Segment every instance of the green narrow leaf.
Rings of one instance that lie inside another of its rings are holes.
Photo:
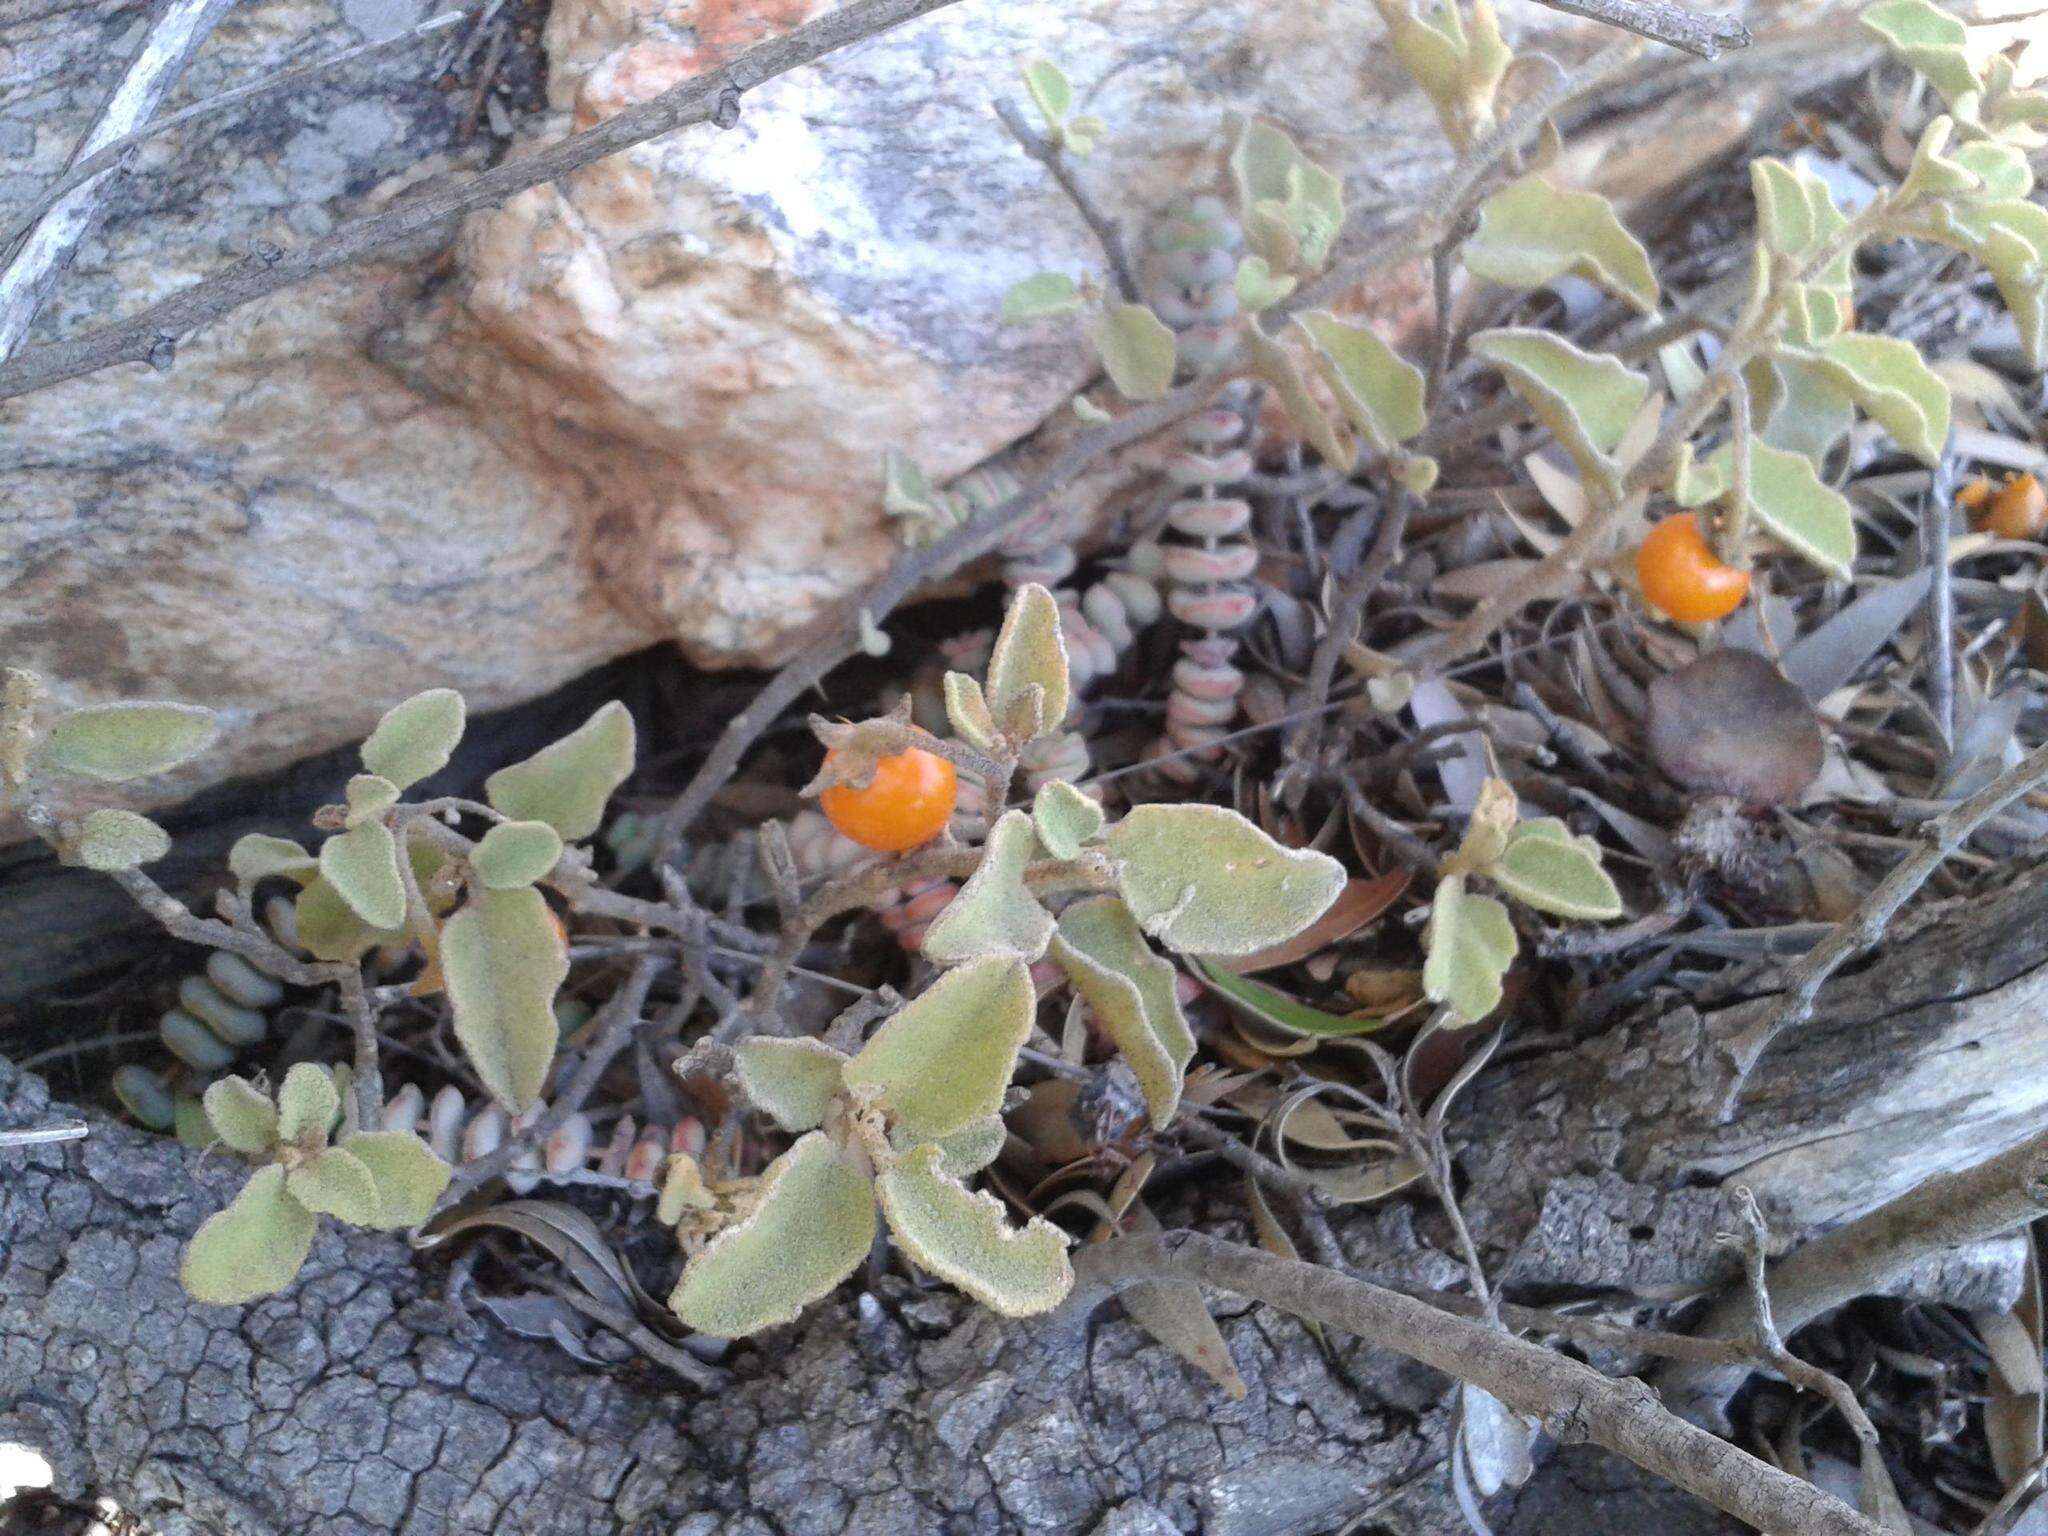
[[[1242,955],[1280,943],[1314,922],[1342,891],[1346,878],[1339,862],[1313,850],[1287,850],[1238,813],[1222,807],[1193,804],[1155,804],[1138,807],[1110,829],[1105,842],[1118,867],[1118,890],[1144,931],[1178,951],[1213,955]]]
[[[558,1046],[559,1028],[553,1010],[554,996],[569,968],[565,941],[541,894],[531,887],[483,891],[447,921],[441,930],[440,955],[458,1041],[488,1092],[514,1113],[523,1112],[537,1100]]]
[[[171,849],[170,835],[148,818],[125,810],[103,809],[88,814],[81,823],[75,854],[83,867],[104,872],[132,869],[163,858]]]
[[[790,1132],[809,1131],[821,1124],[833,1099],[839,1094],[846,1055],[811,1037],[786,1038],[755,1036],[740,1043],[735,1052],[742,1089],[753,1103]]]
[[[986,705],[997,721],[1007,722],[1028,688],[1041,689],[1040,732],[1053,730],[1063,722],[1071,705],[1069,665],[1056,601],[1046,587],[1028,582],[1014,593],[991,653],[986,675]]]
[[[1035,796],[1031,816],[1039,841],[1054,858],[1072,859],[1078,856],[1083,846],[1100,835],[1105,822],[1105,814],[1099,802],[1064,780],[1054,779],[1043,784]]]
[[[230,1075],[219,1079],[207,1087],[202,1099],[205,1116],[219,1139],[235,1151],[254,1156],[267,1153],[278,1143],[279,1115],[271,1099],[245,1078]]]
[[[1072,312],[1082,306],[1082,294],[1076,281],[1066,273],[1046,271],[1033,274],[1018,281],[1007,290],[1001,302],[1000,319],[1007,324],[1025,323]]]
[[[1398,444],[1419,434],[1427,423],[1423,373],[1397,355],[1370,328],[1348,324],[1320,310],[1298,316],[1296,322],[1315,344],[1319,366],[1334,395],[1361,436],[1382,454],[1391,452]]]
[[[1497,863],[1487,873],[1503,891],[1530,906],[1563,917],[1582,920],[1604,920],[1622,915],[1620,893],[1602,867],[1598,844],[1594,839],[1574,837],[1564,823],[1550,817],[1519,824]]]
[[[1066,1252],[1066,1234],[1039,1217],[1020,1230],[1010,1227],[1003,1206],[990,1195],[971,1192],[941,1172],[941,1149],[928,1143],[905,1155],[876,1181],[883,1213],[894,1236],[915,1263],[1006,1317],[1024,1317],[1052,1310],[1070,1291],[1074,1277]]]
[[[1909,453],[1931,467],[1939,466],[1949,433],[1951,406],[1949,386],[1927,366],[1913,343],[1892,337],[1846,333],[1829,340],[1822,351],[1821,367]]]
[[[597,831],[607,799],[632,772],[635,752],[634,721],[623,705],[615,701],[602,706],[580,728],[521,763],[500,770],[486,779],[485,792],[491,806],[512,821],[546,821],[567,841],[577,841]]]
[[[710,1335],[737,1338],[795,1319],[805,1306],[829,1293],[861,1264],[873,1243],[876,1219],[874,1184],[822,1132],[807,1133],[764,1172],[756,1208],[747,1219],[723,1231],[687,1265],[669,1303],[683,1324]]]
[[[1002,745],[1002,733],[986,701],[980,683],[965,673],[949,670],[943,677],[943,692],[948,719],[956,734],[974,750],[992,756]]]
[[[456,690],[441,688],[421,692],[393,707],[381,719],[360,751],[365,769],[403,789],[445,768],[465,729],[465,702]]]
[[[564,849],[561,837],[551,825],[542,821],[516,821],[497,824],[484,835],[470,858],[478,879],[491,889],[511,889],[530,886],[552,872]]]
[[[206,1220],[187,1245],[180,1268],[180,1283],[195,1300],[216,1305],[238,1305],[282,1290],[297,1274],[309,1253],[317,1225],[316,1217],[285,1191],[285,1169],[275,1164],[257,1170],[230,1206]]]
[[[1595,193],[1561,190],[1539,175],[1530,175],[1497,193],[1482,206],[1477,230],[1461,249],[1464,263],[1473,274],[1504,286],[1527,289],[1539,287],[1571,273],[1606,289],[1646,314],[1655,313],[1660,289],[1646,249],[1621,222],[1609,200]]]
[[[1649,382],[1611,356],[1593,356],[1554,334],[1530,329],[1501,329],[1481,333],[1471,341],[1471,352],[1496,364],[1509,384],[1574,458],[1589,479],[1612,480],[1617,468],[1611,456],[1645,403]]]
[[[1119,1049],[1138,1080],[1154,1127],[1165,1128],[1177,1108],[1187,1065],[1195,1053],[1196,1043],[1178,1002],[1174,967],[1151,951],[1129,909],[1116,897],[1102,896],[1076,902],[1063,913],[1051,948],[1054,956]]]
[[[1358,458],[1357,444],[1332,421],[1311,392],[1291,353],[1279,342],[1265,334],[1255,322],[1246,325],[1244,337],[1252,372],[1272,388],[1289,419],[1303,438],[1328,465],[1349,469]]]
[[[1091,339],[1114,386],[1130,401],[1146,401],[1159,398],[1169,390],[1177,365],[1177,341],[1173,332],[1145,305],[1126,303],[1113,306],[1091,331]]]
[[[1756,523],[1786,546],[1833,575],[1846,578],[1857,550],[1852,508],[1847,499],[1821,481],[1810,459],[1759,442],[1751,443],[1751,512]]]
[[[987,835],[982,859],[969,879],[929,926],[920,951],[936,965],[947,966],[991,956],[1012,956],[1029,963],[1044,956],[1055,921],[1026,886],[1024,875],[1039,848],[1030,817],[1016,808],[1004,813]]]
[[[417,1135],[404,1131],[363,1132],[346,1138],[339,1145],[367,1169],[376,1188],[377,1203],[373,1218],[360,1223],[383,1230],[400,1230],[424,1223],[450,1182],[452,1171]]]
[[[162,702],[129,701],[82,707],[56,719],[40,741],[41,760],[58,772],[102,782],[122,782],[160,773],[183,764],[212,746],[219,733],[214,712],[197,706]]]
[[[330,1215],[349,1224],[368,1226],[374,1224],[380,1209],[378,1187],[370,1169],[349,1151],[332,1146],[287,1172],[286,1187],[289,1194],[312,1213]]]
[[[844,1069],[843,1079],[849,1091],[872,1093],[891,1119],[921,1140],[951,1136],[972,1121],[998,1112],[1020,1048],[1029,1032],[1037,1001],[1025,965],[1014,958],[992,958],[972,962],[947,972],[883,1025]]]
[[[1274,987],[1237,974],[1197,956],[1193,963],[1198,974],[1210,987],[1248,1015],[1284,1033],[1313,1038],[1348,1038],[1376,1032],[1392,1022],[1387,1018],[1357,1017],[1331,1014],[1307,1005]]]
[[[278,1090],[276,1134],[278,1141],[303,1145],[317,1145],[323,1142],[340,1109],[338,1090],[329,1069],[313,1063],[302,1062],[291,1066]]]
[[[1425,936],[1424,989],[1430,1000],[1448,1004],[1467,1021],[1478,1022],[1500,1005],[1502,980],[1519,946],[1507,909],[1497,899],[1468,892],[1464,875],[1453,875],[1439,882]]]
[[[403,927],[406,914],[406,892],[398,864],[397,842],[390,828],[380,821],[366,821],[324,842],[319,861],[322,877],[363,922],[379,930],[394,931]]]

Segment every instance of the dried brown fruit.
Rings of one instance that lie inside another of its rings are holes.
[[[1818,776],[1823,762],[1825,739],[1805,697],[1770,660],[1754,652],[1724,647],[1656,680],[1650,685],[1646,729],[1650,754],[1664,774],[1686,788],[1732,797],[1748,805],[1769,806],[1791,802]]]

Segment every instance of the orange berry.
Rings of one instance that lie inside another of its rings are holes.
[[[952,763],[920,748],[913,748],[879,760],[873,781],[863,789],[839,784],[821,792],[820,806],[833,826],[852,841],[874,850],[894,853],[916,848],[940,834],[951,818],[957,798],[957,775]]]
[[[1646,601],[1665,615],[1680,622],[1711,622],[1725,617],[1741,604],[1751,585],[1751,573],[1720,561],[1701,532],[1695,514],[1681,513],[1666,517],[1652,527],[1637,553],[1637,575]]]
[[[1957,505],[1967,512],[1974,514],[1982,512],[1991,501],[1995,493],[1995,489],[1990,480],[1980,477],[1965,485],[1958,491],[1956,497]]]
[[[2011,480],[1992,498],[1988,519],[1991,530],[2000,538],[2011,540],[2031,540],[2040,538],[2048,526],[2048,493],[2034,474],[2026,473]]]

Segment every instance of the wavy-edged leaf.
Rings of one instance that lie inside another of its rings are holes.
[[[873,1243],[876,1219],[875,1184],[822,1132],[807,1133],[765,1171],[755,1209],[745,1220],[722,1231],[686,1267],[668,1303],[683,1324],[707,1334],[736,1339],[795,1319],[805,1306],[829,1293],[861,1264]]]
[[[1146,305],[1124,303],[1112,306],[1091,330],[1090,338],[1114,386],[1130,401],[1147,401],[1159,398],[1169,390],[1178,362],[1176,336]]]
[[[1295,276],[1274,274],[1266,257],[1254,254],[1243,257],[1235,272],[1234,285],[1241,310],[1254,314],[1284,300],[1299,284]]]
[[[1022,1229],[1010,1227],[1004,1207],[989,1194],[971,1192],[941,1172],[941,1149],[928,1143],[906,1154],[875,1182],[885,1219],[896,1239],[915,1263],[1004,1316],[1024,1317],[1049,1311],[1065,1298],[1074,1281],[1063,1231],[1040,1218],[1034,1218]]]
[[[1649,381],[1611,356],[1595,356],[1548,332],[1525,328],[1506,328],[1479,333],[1471,342],[1471,351],[1498,366],[1509,385],[1565,447],[1589,479],[1612,480],[1617,466],[1611,456],[1648,398]]]
[[[1037,1001],[1025,965],[1012,956],[977,960],[947,972],[881,1026],[844,1069],[844,1083],[852,1091],[872,1093],[891,1120],[919,1139],[940,1139],[998,1111],[1018,1053],[1030,1029]]]
[[[1071,702],[1068,660],[1056,601],[1044,586],[1027,582],[1013,596],[991,652],[985,680],[986,705],[996,721],[1008,722],[1030,688],[1040,689],[1039,732],[1054,730],[1065,718]]]
[[[1835,204],[1827,184],[1810,169],[1765,156],[1751,163],[1752,192],[1757,206],[1760,239],[1765,249],[1793,259],[1802,269],[1830,245],[1847,226],[1848,220]],[[1848,292],[1853,251],[1843,251],[1821,272],[1807,274],[1807,281],[1829,291]]]
[[[257,1170],[229,1207],[206,1220],[188,1243],[181,1263],[180,1280],[186,1292],[199,1301],[219,1305],[238,1305],[280,1291],[298,1274],[310,1250],[318,1219],[285,1191],[285,1169],[275,1164]]]
[[[380,821],[365,821],[345,832],[331,837],[322,845],[319,862],[322,877],[360,919],[373,928],[390,931],[401,929],[406,915],[406,892],[399,868],[397,841],[389,827]]]
[[[402,790],[389,780],[374,774],[360,774],[352,777],[346,787],[346,827],[353,828],[368,820],[379,817],[400,800]]]
[[[1075,859],[1084,846],[1099,836],[1105,823],[1105,814],[1099,802],[1064,780],[1054,779],[1043,784],[1034,798],[1031,818],[1038,840],[1054,858]]]
[[[44,764],[62,773],[101,782],[123,782],[167,771],[194,758],[213,744],[220,730],[214,712],[203,707],[169,702],[126,701],[81,707],[58,718],[41,738],[39,753]]]
[[[938,1147],[940,1152],[940,1170],[946,1177],[965,1180],[992,1163],[1005,1147],[1008,1133],[1001,1116],[992,1115],[968,1122],[965,1127],[945,1137],[921,1141],[903,1134],[899,1128],[891,1128],[891,1142],[899,1152],[906,1152],[919,1145],[929,1144]]]
[[[735,1050],[741,1085],[750,1100],[793,1134],[820,1126],[831,1103],[842,1087],[842,1071],[848,1059],[843,1053],[812,1037],[783,1038],[756,1036],[742,1042]]]
[[[1460,250],[1467,270],[1490,281],[1514,288],[1538,288],[1567,273],[1599,285],[1647,315],[1656,311],[1660,289],[1647,250],[1623,224],[1608,199],[1596,193],[1561,189],[1539,175],[1530,175],[1512,184],[1483,203],[1476,231]]]
[[[340,1110],[340,1098],[333,1075],[327,1068],[314,1063],[299,1062],[288,1070],[278,1090],[276,1134],[279,1142],[316,1146],[322,1143]]]
[[[512,821],[546,821],[567,841],[578,841],[598,830],[608,798],[633,770],[636,738],[632,716],[615,700],[602,706],[581,727],[520,763],[503,768],[486,779],[485,794],[491,806]]]
[[[1883,0],[1860,13],[1860,23],[1883,40],[1895,56],[1928,79],[1951,106],[1981,89],[1982,83],[1966,52],[1967,30],[1961,22],[1928,0]]]
[[[465,729],[466,707],[462,695],[451,688],[436,688],[416,694],[387,711],[360,750],[364,769],[389,781],[402,789],[430,776],[446,766]]]
[[[1900,338],[1852,333],[1835,336],[1822,349],[1821,366],[1909,453],[1931,467],[1939,466],[1948,435],[1952,410],[1948,385],[1928,367],[1916,346]]]
[[[360,1224],[383,1230],[400,1230],[424,1223],[450,1182],[452,1170],[419,1136],[407,1131],[363,1132],[344,1138],[339,1145],[370,1171],[378,1199],[373,1216]]]
[[[554,1057],[560,1032],[553,1010],[554,996],[569,968],[565,941],[541,894],[531,887],[483,891],[442,926],[439,950],[457,1038],[487,1092],[513,1112],[523,1112],[536,1101]]]
[[[513,889],[531,885],[551,872],[561,856],[564,842],[554,827],[543,821],[511,821],[493,826],[479,842],[470,859],[479,881],[493,889]]]
[[[1178,1003],[1173,966],[1152,952],[1128,907],[1116,897],[1099,896],[1074,903],[1062,913],[1052,947],[1053,954],[1136,1075],[1154,1127],[1166,1127],[1177,1107],[1186,1068],[1197,1045]]]
[[[1760,442],[1751,442],[1751,514],[1756,523],[1784,545],[1831,574],[1846,578],[1857,549],[1852,508],[1846,498],[1821,481],[1810,459]]]
[[[1820,463],[1848,433],[1855,422],[1855,402],[1830,373],[1815,362],[1786,352],[1774,358],[1754,361],[1744,373],[1752,393],[1756,420],[1763,424],[1758,440],[1781,450],[1798,453]],[[1724,473],[1723,490],[1732,475],[1732,452],[1724,445],[1713,457]]]
[[[1346,875],[1337,860],[1309,849],[1288,850],[1234,810],[1200,804],[1154,804],[1136,808],[1108,831],[1105,845],[1117,864],[1118,891],[1143,929],[1172,948],[1189,953],[1229,956],[1255,952],[1290,938],[1321,916],[1343,888]]]
[[[1280,944],[1231,960],[1224,968],[1236,975],[1249,975],[1304,960],[1351,936],[1380,917],[1405,893],[1412,879],[1408,871],[1397,869],[1375,878],[1350,878],[1337,898],[1319,919],[1296,935]]]
[[[1397,355],[1368,327],[1350,324],[1318,310],[1295,317],[1297,323],[1314,344],[1319,367],[1334,396],[1363,439],[1384,455],[1421,432],[1426,424],[1425,379],[1421,371]]]
[[[244,1077],[230,1075],[218,1079],[206,1088],[202,1100],[205,1115],[215,1135],[233,1150],[251,1156],[267,1153],[278,1143],[279,1118],[277,1109],[270,1098]]]
[[[1469,892],[1464,875],[1453,875],[1439,882],[1425,936],[1424,988],[1431,1000],[1448,1004],[1464,1019],[1477,1022],[1493,1011],[1501,1002],[1503,977],[1519,946],[1507,909],[1497,899]]]
[[[1083,300],[1078,284],[1066,273],[1047,271],[1032,274],[1020,280],[1007,289],[1001,302],[1000,317],[1005,324],[1020,324],[1071,312],[1080,307]]]
[[[1268,335],[1255,323],[1248,323],[1243,338],[1252,372],[1269,385],[1295,429],[1328,465],[1349,469],[1358,456],[1358,446],[1324,411],[1307,384],[1291,353],[1278,341]]]
[[[77,860],[86,868],[106,872],[132,869],[165,857],[171,849],[169,833],[145,816],[119,809],[101,809],[88,814],[81,823],[75,849]]]
[[[981,861],[969,879],[929,926],[920,951],[934,963],[945,967],[989,956],[1013,956],[1029,963],[1044,956],[1055,921],[1025,885],[1024,874],[1039,848],[1031,817],[1019,809],[1004,812],[987,836]]]
[[[1621,916],[1622,904],[1618,890],[1602,866],[1599,845],[1594,839],[1574,836],[1562,821],[1550,817],[1520,823],[1489,875],[1499,888],[1530,907],[1569,919],[1602,920]]]
[[[1198,957],[1192,962],[1201,978],[1229,1003],[1253,1019],[1292,1036],[1320,1038],[1349,1038],[1376,1032],[1392,1022],[1386,1017],[1335,1015],[1303,1003],[1279,989],[1232,972]]]
[[[287,1172],[286,1191],[310,1212],[329,1215],[351,1224],[369,1226],[375,1222],[380,1208],[377,1184],[369,1168],[349,1151],[331,1146]]]

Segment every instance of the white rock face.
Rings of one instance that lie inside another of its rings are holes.
[[[1267,112],[1345,174],[1363,227],[1414,204],[1445,163],[1435,132],[1365,9],[1231,0],[969,0],[749,95],[735,130],[688,129],[471,218],[448,255],[427,251],[273,296],[184,344],[167,376],[127,366],[0,406],[0,660],[44,673],[62,704],[125,696],[178,697],[222,709],[231,729],[222,747],[136,804],[358,739],[388,704],[426,685],[460,686],[479,710],[527,698],[604,659],[668,636],[706,665],[782,659],[838,598],[876,576],[895,548],[877,494],[882,450],[900,445],[940,476],[959,472],[1033,432],[1092,371],[1080,325],[998,328],[1000,293],[1033,269],[1098,270],[1083,229],[990,113],[1026,56],[1059,58],[1112,131],[1081,173],[1131,225],[1178,193],[1214,183],[1226,109]],[[286,93],[217,132],[157,142],[31,340],[92,325],[218,270],[261,240],[300,245],[428,173],[469,163],[453,145],[454,104],[424,83],[427,44],[397,64]],[[540,139],[585,126],[813,13],[806,0],[557,0],[547,30],[549,115],[527,130]],[[115,12],[96,37],[54,30],[0,44],[0,75],[47,86],[1,102],[0,228],[57,167],[134,43],[134,14]],[[418,20],[420,0],[246,0],[194,64],[186,100]],[[1740,133],[1750,103],[1727,95],[1688,121],[1681,147],[1628,161],[1640,184],[1669,184]],[[1583,56],[1601,30],[1516,2],[1508,16],[1565,56]],[[1407,272],[1372,296],[1397,323],[1427,283]],[[1083,499],[1098,506],[1115,477],[1096,477]],[[1802,24],[1832,6],[1787,2]]]

